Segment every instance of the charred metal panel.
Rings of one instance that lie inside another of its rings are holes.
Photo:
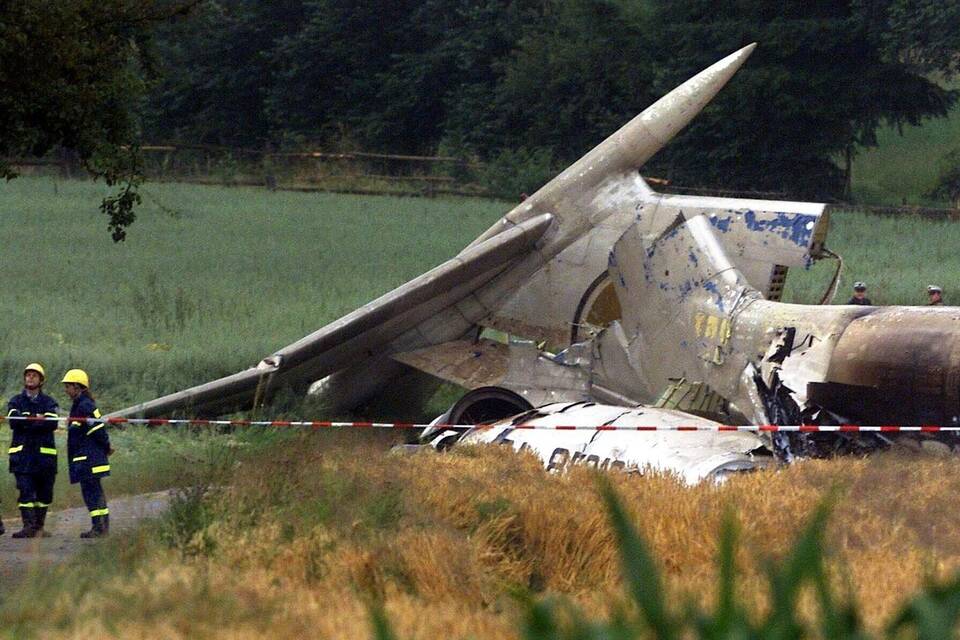
[[[883,388],[834,382],[810,382],[807,392],[810,402],[837,415],[843,416],[848,423],[877,425],[888,424],[930,424],[935,425],[956,424],[956,407],[951,407],[937,394],[917,394],[908,387],[898,388]]]
[[[858,318],[849,324],[837,344],[827,376],[829,382],[870,387],[886,391],[892,397],[911,397],[925,408],[916,416],[935,415],[952,424],[960,421],[960,311],[951,307],[877,307],[871,314]]]

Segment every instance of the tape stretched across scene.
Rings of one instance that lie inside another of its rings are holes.
[[[683,432],[796,432],[855,433],[862,432],[877,433],[925,433],[960,432],[960,425],[948,426],[925,425],[919,426],[882,425],[878,426],[862,425],[649,425],[635,426],[613,425],[555,425],[527,424],[505,425],[500,424],[494,426],[520,430],[566,431],[592,431],[651,432],[660,431]],[[127,424],[153,426],[179,425],[184,426],[250,426],[261,427],[332,428],[421,429],[464,429],[480,426],[491,426],[495,425],[410,423],[404,422],[372,422],[362,421],[346,422],[315,420],[225,420],[190,418],[177,419],[112,417],[104,418],[76,417],[36,417],[0,416],[0,421],[14,422],[18,421],[39,422],[50,420],[91,424],[100,423],[115,425]]]

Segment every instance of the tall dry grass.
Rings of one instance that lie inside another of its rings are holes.
[[[304,635],[337,638],[369,637],[369,604],[380,601],[400,638],[474,637],[517,638],[518,594],[562,594],[598,617],[624,605],[615,541],[591,473],[580,469],[564,477],[546,474],[535,460],[501,448],[463,449],[446,454],[382,455],[379,443],[355,444],[317,433],[281,446],[260,458],[239,462],[204,495],[187,496],[173,514],[150,532],[96,550],[78,566],[35,580],[0,611],[0,628],[46,637],[116,634],[122,637],[247,637]],[[690,600],[707,606],[714,597],[718,535],[725,510],[735,509],[741,528],[739,591],[756,612],[768,606],[764,561],[784,555],[816,504],[836,490],[825,550],[836,590],[857,600],[871,627],[880,628],[928,576],[943,576],[960,568],[960,514],[953,507],[960,483],[955,460],[887,454],[867,459],[804,462],[785,469],[735,477],[722,486],[687,487],[668,477],[614,477],[615,485],[662,568],[669,602],[677,609]],[[815,605],[811,598],[803,607],[811,616]],[[30,615],[40,602],[43,616]]]

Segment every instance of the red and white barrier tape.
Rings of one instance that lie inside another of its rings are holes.
[[[850,425],[662,425],[625,426],[621,425],[563,425],[517,424],[509,428],[522,430],[571,431],[622,431],[645,432],[663,431],[680,432],[756,432],[847,433],[868,432],[899,433],[903,432],[923,433],[960,432],[960,426],[937,426],[933,425],[917,426],[884,425],[880,426]],[[89,423],[101,422],[109,424],[139,424],[151,426],[176,425],[215,426],[240,426],[330,428],[422,429],[429,427],[439,430],[446,429],[466,429],[477,425],[433,424],[394,422],[367,422],[363,421],[345,422],[309,420],[225,420],[190,418],[182,419],[108,417],[97,419],[86,417],[60,417],[56,419]],[[36,422],[55,419],[45,417],[0,417],[0,421],[23,421]]]

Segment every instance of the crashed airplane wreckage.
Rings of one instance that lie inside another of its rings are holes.
[[[448,424],[477,424],[509,418],[579,425],[632,424],[922,424],[957,425],[960,412],[960,312],[951,308],[790,305],[778,302],[787,270],[833,255],[825,249],[829,212],[824,204],[657,194],[637,170],[697,115],[749,57],[753,44],[709,67],[655,103],[510,212],[455,257],[389,293],[275,353],[245,371],[126,409],[114,415],[151,417],[188,412],[210,415],[261,405],[281,386],[322,395],[332,408],[348,409],[390,389],[400,377],[417,370],[470,389],[439,421]],[[508,442],[535,450],[551,468],[580,458],[601,466],[655,467],[694,480],[792,457],[869,451],[889,443],[881,434],[640,433],[636,432],[510,432],[511,421],[467,433],[467,440]],[[423,435],[437,446],[447,446],[468,430],[437,428]],[[526,339],[505,344],[481,337],[485,327]]]

